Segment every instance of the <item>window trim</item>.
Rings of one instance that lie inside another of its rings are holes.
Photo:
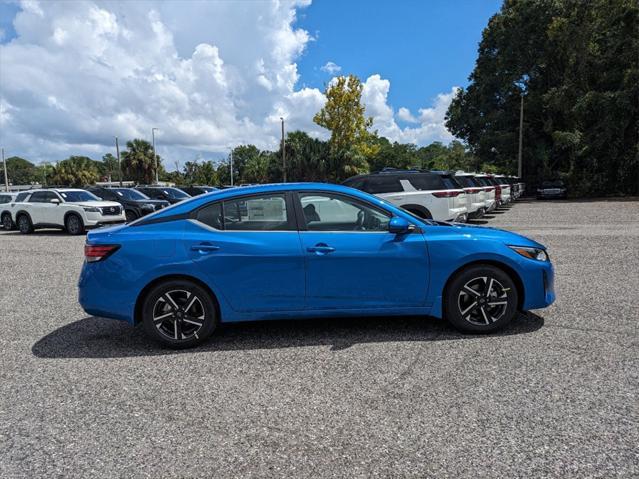
[[[272,192],[252,193],[230,197],[225,199],[217,199],[202,205],[189,213],[187,218],[211,231],[218,232],[227,232],[234,233],[238,232],[263,233],[274,233],[297,232],[299,231],[296,212],[290,191],[276,191]],[[256,197],[268,197],[270,196],[279,196],[283,197],[285,201],[287,220],[287,229],[265,230],[240,230],[234,229],[230,230],[226,229],[226,225],[223,219],[223,229],[217,229],[201,221],[199,221],[197,217],[200,210],[214,205],[220,203],[223,217],[224,219],[224,203],[227,202],[244,200]]]
[[[352,231],[332,230],[325,230],[317,231],[308,229],[301,202],[301,196],[306,195],[325,195],[354,202],[377,211],[392,219],[395,215],[391,212],[383,208],[356,197],[341,193],[323,190],[299,190],[294,192],[295,198],[295,213],[300,232],[321,233],[359,233],[392,234],[387,230],[382,231],[376,230],[377,231],[356,230]]]

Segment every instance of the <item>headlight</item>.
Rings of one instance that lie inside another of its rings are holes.
[[[541,261],[549,261],[548,255],[545,250],[538,248],[529,247],[513,246],[508,246],[512,249],[519,254],[530,259]]]
[[[96,207],[83,207],[83,208],[85,212],[100,213],[100,210]]]

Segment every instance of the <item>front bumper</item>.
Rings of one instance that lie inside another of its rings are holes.
[[[525,294],[523,306],[523,310],[540,309],[550,306],[555,300],[556,296],[554,288],[554,269],[551,262],[540,262],[533,260],[526,260],[527,263],[531,261],[526,269],[525,276],[527,277],[522,278],[524,282]]]

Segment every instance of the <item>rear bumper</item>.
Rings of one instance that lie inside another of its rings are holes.
[[[447,221],[462,222],[466,222],[468,218],[468,212],[466,207],[462,207],[460,208],[453,208],[449,210],[449,218],[447,218]]]
[[[117,272],[111,269],[108,262],[100,262],[89,264],[85,262],[82,268],[78,284],[78,300],[84,311],[91,315],[121,320],[134,324],[134,315],[135,297],[131,295],[126,286],[122,286],[123,282],[114,282],[106,281],[105,278],[117,276]]]

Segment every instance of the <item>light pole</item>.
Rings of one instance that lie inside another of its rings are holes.
[[[286,165],[285,150],[285,137],[284,118],[280,116],[281,124],[281,138],[282,156],[283,178],[283,182],[286,183],[287,181]]]
[[[230,183],[231,187],[234,186],[233,171],[233,148],[230,148]]]
[[[520,95],[521,100],[520,105],[520,110],[519,133],[518,158],[518,178],[522,178],[522,172],[523,168],[522,161],[523,132],[524,107],[524,95],[522,92]]]
[[[153,155],[155,163],[155,184],[157,185],[159,182],[159,168],[158,161],[155,149],[155,134],[154,134],[156,130],[160,130],[157,128],[152,128],[152,143]]]
[[[116,150],[116,154],[118,162],[119,178],[119,182],[121,188],[122,186],[122,172],[119,147],[118,138],[116,135],[115,140]]]
[[[6,162],[4,154],[4,148],[1,149],[2,155],[2,159],[4,167],[4,171],[5,187],[7,193],[9,190],[9,186],[7,169]]]

